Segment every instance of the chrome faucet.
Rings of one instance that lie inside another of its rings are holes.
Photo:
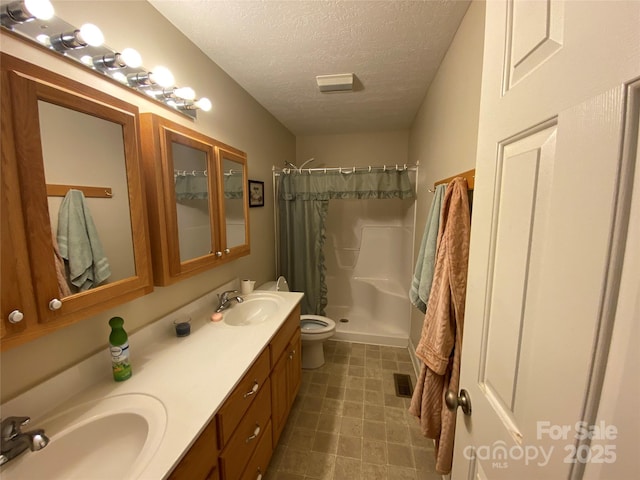
[[[49,439],[42,429],[38,429],[22,433],[21,428],[29,423],[30,417],[8,417],[2,420],[1,425],[1,442],[0,465],[5,464],[28,449],[32,451],[37,451],[47,446]]]
[[[238,290],[230,290],[218,295],[219,300],[219,304],[216,310],[216,313],[222,312],[231,306],[231,301],[235,300],[238,304],[243,302],[243,298],[237,295],[235,296],[230,296],[230,294],[238,293]]]

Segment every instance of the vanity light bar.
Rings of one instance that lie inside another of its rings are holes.
[[[149,98],[192,118],[197,118],[197,110],[210,111],[213,104],[205,97],[196,100],[196,95],[191,87],[175,87],[173,74],[166,67],[157,66],[150,70],[143,69],[141,55],[133,48],[126,48],[119,52],[104,45],[104,36],[98,27],[92,24],[85,24],[79,29],[56,16],[49,0],[20,0],[0,5],[0,22],[2,27],[76,61],[84,66],[111,78],[136,91],[147,94]]]

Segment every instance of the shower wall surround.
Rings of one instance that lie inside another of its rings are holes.
[[[369,200],[330,200],[324,251],[327,266],[326,279],[328,290],[327,316],[334,319],[337,325],[335,339],[348,341],[397,346],[406,346],[408,342],[410,322],[410,304],[408,298],[408,290],[411,276],[412,248],[414,226],[414,200],[389,199],[385,200],[373,199]]]

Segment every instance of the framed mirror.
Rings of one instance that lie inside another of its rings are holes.
[[[147,198],[149,209],[154,280],[155,285],[167,285],[210,268],[221,261],[220,232],[218,209],[218,196],[217,167],[215,159],[215,142],[204,135],[162,117],[152,114],[141,114],[144,169],[147,188]]]
[[[3,126],[11,123],[15,147],[11,159],[3,159],[3,170],[16,168],[28,251],[31,278],[39,322],[74,321],[152,291],[150,257],[144,205],[138,137],[138,111],[136,107],[106,94],[10,56],[2,53],[3,98],[9,98],[10,112],[3,111]]]
[[[214,267],[224,262],[249,253],[249,234],[246,179],[247,175],[246,155],[242,152],[175,122],[151,113],[141,114],[143,159],[150,223],[154,284],[162,286],[171,284]]]
[[[235,257],[248,254],[250,244],[249,240],[247,163],[246,156],[241,152],[234,149],[223,147],[217,147],[216,152],[220,169],[220,183],[223,187],[220,202],[222,206],[221,211],[221,223],[223,231],[223,254]]]

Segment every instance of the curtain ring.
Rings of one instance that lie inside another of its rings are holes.
[[[371,173],[372,169],[371,165],[369,165],[368,168],[368,172]]]

